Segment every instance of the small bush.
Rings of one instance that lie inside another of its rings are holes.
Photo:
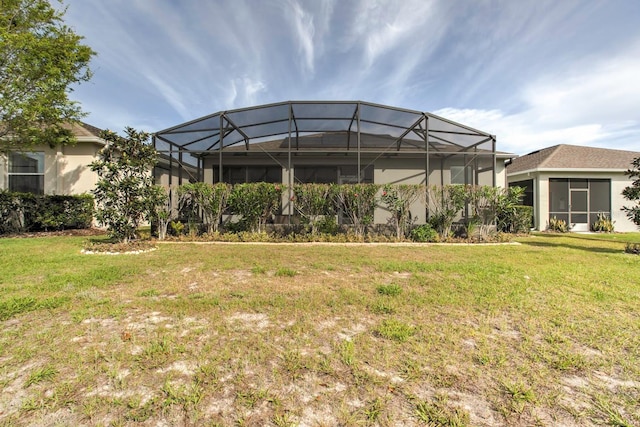
[[[614,231],[614,222],[603,213],[598,213],[597,220],[593,223],[591,227],[592,231],[597,232],[603,232],[610,233]]]
[[[529,233],[532,226],[533,208],[532,206],[516,205],[498,212],[497,223],[498,231],[509,233]]]
[[[625,253],[633,254],[636,255],[640,255],[640,244],[638,243],[627,243],[625,247]]]
[[[185,226],[181,221],[170,221],[169,224],[170,230],[172,235],[177,236],[179,236],[183,234]]]
[[[339,232],[339,226],[336,220],[335,214],[322,217],[316,224],[316,226],[318,233],[323,234],[327,234],[334,235]]]
[[[565,220],[559,219],[555,216],[549,220],[548,230],[557,232],[566,233],[568,230],[567,224]]]
[[[415,227],[410,231],[410,236],[413,241],[420,242],[437,242],[439,239],[437,231],[431,226],[431,224],[427,223]]]

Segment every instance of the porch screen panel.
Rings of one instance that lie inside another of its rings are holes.
[[[611,185],[610,180],[604,180],[606,179],[598,180],[594,179],[589,181],[589,188],[590,194],[589,193],[590,216],[589,221],[591,225],[596,221],[599,213],[605,214],[607,218],[611,219]]]
[[[337,183],[338,177],[338,171],[337,167],[295,167],[294,169],[295,183],[324,183],[326,184]]]
[[[556,217],[569,223],[569,184],[568,179],[549,179],[549,212],[550,218]]]

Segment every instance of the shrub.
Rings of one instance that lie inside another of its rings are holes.
[[[390,213],[390,217],[388,221],[396,230],[396,239],[406,237],[413,223],[413,219],[411,213],[410,208],[413,203],[425,194],[425,187],[421,185],[398,185],[386,184],[383,188],[381,200],[385,207]]]
[[[183,225],[185,224],[180,221],[170,221],[169,224],[170,229],[172,234],[176,236],[179,236],[183,234],[185,226]]]
[[[224,183],[209,184],[201,182],[196,183],[190,183],[181,185],[178,189],[179,204],[181,211],[187,211],[187,216],[191,222],[196,218],[201,216],[207,229],[207,233],[218,232],[223,212],[226,210],[229,196],[231,192],[231,185]]]
[[[447,239],[451,233],[451,229],[454,219],[461,211],[465,204],[467,198],[465,186],[461,185],[447,185],[443,186],[431,186],[427,187],[427,201],[429,216],[429,222],[442,239]]]
[[[427,223],[427,224],[418,225],[411,230],[410,236],[413,241],[420,242],[438,242],[438,233],[432,228],[431,224]]]
[[[4,234],[21,231],[25,230],[24,211],[21,202],[20,194],[7,191],[0,191],[0,234]]]
[[[502,195],[502,190],[498,188],[489,186],[465,186],[467,200],[465,201],[470,205],[471,215],[467,222],[467,238],[471,237],[476,227],[479,228],[480,236],[481,240],[486,240],[489,236],[490,231],[496,220],[499,202]]]
[[[637,157],[632,161],[630,169],[626,173],[630,179],[634,179],[631,185],[624,188],[622,194],[625,199],[633,203],[632,205],[623,207],[622,210],[626,212],[627,217],[637,225],[640,226],[640,157]]]
[[[548,230],[551,231],[566,233],[568,230],[567,224],[565,220],[559,219],[555,216],[549,220]]]
[[[633,254],[636,255],[640,255],[640,244],[638,243],[627,243],[625,247],[625,253]]]
[[[81,195],[37,195],[29,193],[14,193],[6,191],[0,191],[0,234],[28,231],[42,231],[87,228],[91,226],[93,220],[94,200],[92,196],[87,194]]]
[[[93,220],[94,206],[94,199],[91,195],[85,194],[74,196],[62,196],[58,195],[46,196],[39,196],[36,198],[37,202],[37,212],[35,216],[35,224],[36,228],[47,230],[55,230],[85,228],[89,228]]]
[[[306,183],[304,184],[295,184],[293,187],[293,200],[296,212],[300,215],[302,221],[305,225],[309,226],[311,234],[315,234],[319,231],[322,221],[328,217],[332,218],[335,214],[335,207],[330,197],[332,189],[331,185],[326,184]]]
[[[337,223],[335,215],[325,216],[320,218],[316,224],[316,226],[318,233],[333,235],[337,234],[339,230],[339,226]]]
[[[515,186],[504,190],[498,199],[497,214],[497,221],[496,225],[499,232],[512,233],[528,233],[532,227],[533,207],[529,206],[525,206],[520,204],[524,195],[525,188]]]
[[[598,213],[597,219],[591,226],[592,231],[597,232],[605,232],[610,233],[614,231],[614,222],[603,213]]]
[[[263,232],[267,222],[278,209],[281,205],[282,189],[282,185],[263,182],[258,183],[250,183],[238,184],[233,187],[229,196],[229,206],[232,212],[242,216],[242,223],[248,230],[252,231]]]
[[[344,184],[333,186],[333,199],[336,205],[339,209],[349,220],[353,227],[357,237],[362,237],[367,226],[373,223],[375,207],[376,207],[376,194],[381,186],[374,184]]]

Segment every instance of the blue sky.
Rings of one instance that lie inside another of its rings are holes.
[[[559,143],[577,144],[640,151],[640,0],[553,0],[388,0],[67,0],[65,20],[98,54],[91,64],[95,77],[75,89],[72,95],[90,115],[84,120],[96,126],[118,130],[131,126],[153,132],[221,110],[291,100],[359,100],[430,112],[497,135],[499,150],[521,154]]]

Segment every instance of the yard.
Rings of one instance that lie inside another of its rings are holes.
[[[215,425],[332,426],[337,425],[530,426],[640,425],[640,257],[624,253],[624,241],[640,242],[640,235],[563,235],[537,234],[506,245],[208,244],[166,243],[153,252],[134,255],[88,255],[79,253],[85,237],[0,238],[0,425]]]

